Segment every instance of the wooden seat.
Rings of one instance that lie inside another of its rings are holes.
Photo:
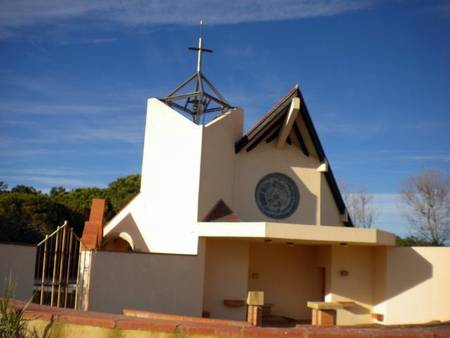
[[[336,325],[336,320],[337,310],[352,307],[354,304],[354,302],[348,301],[344,301],[340,302],[307,302],[307,307],[312,309],[312,325],[321,326],[329,326]]]

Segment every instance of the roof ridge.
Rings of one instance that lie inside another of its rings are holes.
[[[294,87],[289,90],[287,94],[280,99],[275,105],[258,120],[244,135],[248,135],[253,131],[260,125],[276,110],[291,96],[299,89],[299,85],[297,83]]]

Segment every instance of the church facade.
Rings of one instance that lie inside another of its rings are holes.
[[[148,100],[147,118],[140,194],[104,227],[103,236],[104,249],[166,254],[195,255],[201,256],[203,289],[201,313],[218,318],[245,319],[245,305],[241,304],[250,290],[264,291],[266,303],[271,307],[267,320],[285,318],[302,321],[311,319],[311,311],[307,306],[308,301],[333,301],[337,299],[332,290],[338,263],[350,258],[363,268],[367,291],[372,288],[371,279],[372,262],[375,248],[394,245],[394,235],[379,230],[356,228],[352,225],[330,167],[311,120],[299,88],[295,86],[247,133],[243,134],[243,111],[239,108],[230,109],[204,125],[194,123],[162,101],[154,98]],[[367,311],[352,317],[364,323],[371,318],[370,301],[364,298],[359,304]]]
[[[201,56],[204,49],[199,38],[197,71],[164,99],[148,99],[140,193],[101,230],[100,250],[146,253],[166,263],[155,264],[150,277],[158,283],[149,284],[145,303],[141,297],[136,302],[142,310],[165,311],[178,314],[242,320],[246,318],[246,298],[249,291],[264,291],[263,321],[268,325],[311,322],[311,309],[337,312],[336,325],[377,323],[386,324],[421,322],[429,320],[448,320],[450,315],[444,301],[450,296],[446,291],[430,300],[428,290],[443,290],[442,285],[450,280],[449,270],[441,267],[450,251],[396,250],[394,234],[379,230],[354,227],[299,87],[295,86],[246,133],[243,129],[243,109],[231,106],[201,72]],[[98,283],[99,310],[109,309],[105,304],[112,301],[106,288],[106,279]],[[424,298],[434,305],[432,310],[417,312],[412,305]],[[129,296],[119,306],[134,307]],[[115,275],[117,285],[122,288],[121,276]],[[442,272],[437,279],[433,274],[433,270]],[[175,285],[169,291],[166,285]]]

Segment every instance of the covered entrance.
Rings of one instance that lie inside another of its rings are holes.
[[[204,315],[214,318],[241,320],[246,320],[247,308],[245,300],[249,291],[264,291],[263,325],[281,327],[294,326],[298,323],[311,323],[311,312],[307,305],[307,301],[323,301],[326,281],[325,282],[326,254],[330,247],[318,245],[304,245],[268,240],[255,240],[207,238],[206,243],[204,298],[203,306]]]
[[[307,301],[322,301],[324,296],[323,286],[325,282],[323,272],[325,268],[318,262],[318,256],[325,247],[319,246],[296,245],[292,243],[274,243],[270,241],[262,243],[250,243],[249,254],[249,269],[248,290],[264,291],[263,326],[290,326],[299,323],[311,323],[311,311],[307,307]]]

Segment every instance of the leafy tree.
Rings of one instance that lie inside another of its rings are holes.
[[[399,236],[396,236],[396,245],[399,246],[404,246],[408,247],[415,246],[432,246],[433,244],[432,242],[421,239],[418,238],[414,236],[410,236],[403,238]]]
[[[127,175],[129,176],[119,178],[109,184],[107,190],[107,196],[111,202],[114,214],[118,213],[123,207],[127,204],[139,193],[140,189],[141,175]]]
[[[52,187],[50,190],[49,195],[53,198],[66,193],[66,189],[64,187],[60,186],[56,187]]]
[[[33,193],[37,193],[37,191],[34,187],[22,185],[17,185],[11,189],[11,192],[16,193],[26,193],[30,194]]]
[[[109,220],[127,204],[133,197],[139,193],[140,185],[140,175],[131,175],[119,178],[109,184],[107,188],[90,187],[67,190],[63,187],[53,187],[47,195],[32,187],[21,185],[17,185],[8,192],[5,182],[0,181],[0,241],[25,242],[34,244],[41,240],[45,234],[50,233],[66,220],[79,236],[83,231],[84,222],[88,219],[93,198],[102,198],[106,200],[105,219]]]
[[[4,181],[0,181],[0,193],[7,192],[8,186]]]
[[[64,206],[69,210],[70,210],[70,214],[67,219],[70,225],[78,235],[81,235],[85,221],[88,219],[92,201],[93,198],[107,198],[106,194],[105,189],[95,187],[93,188],[79,188],[63,194],[58,194],[52,198],[54,201]],[[111,212],[107,209],[106,213],[108,214]]]
[[[52,232],[57,226],[62,224],[66,218],[70,215],[70,211],[64,206],[54,202],[46,195],[39,193],[10,192],[6,194],[0,194],[0,241],[36,243],[46,234]]]

